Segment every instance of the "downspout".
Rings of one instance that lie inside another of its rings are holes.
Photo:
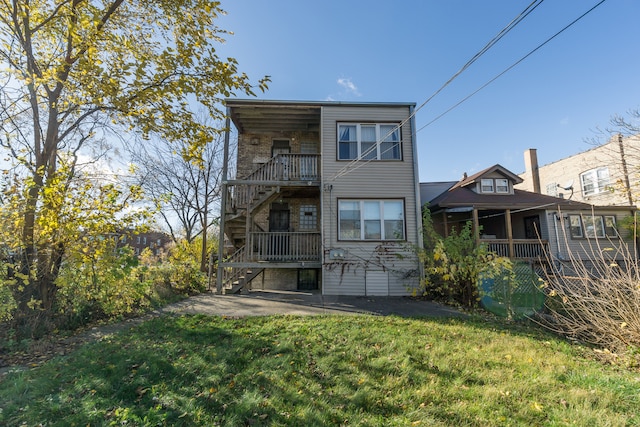
[[[557,213],[553,214],[553,218],[555,234],[557,251],[557,258],[561,260],[561,254],[560,241],[558,231],[558,221],[561,221],[562,218],[560,214],[560,210],[558,209]]]
[[[415,114],[415,107],[411,105],[409,112],[411,117],[410,121],[412,141],[412,145],[413,163],[416,207],[416,212],[417,240],[418,248],[423,249],[424,245],[424,241],[422,219],[422,203],[420,195],[419,168],[417,146],[417,138]]]
[[[415,106],[409,106],[411,133],[412,150],[413,160],[414,186],[415,193],[417,240],[418,251],[422,251],[424,248],[424,242],[422,216],[422,202],[420,194],[420,188],[418,163],[417,137],[415,113]],[[424,264],[418,260],[418,271],[420,280],[421,282],[425,275],[424,268]]]
[[[225,125],[224,154],[224,158],[222,174],[222,187],[221,210],[219,226],[218,259],[218,264],[216,282],[216,290],[219,295],[222,291],[223,268],[221,265],[224,259],[225,235],[224,230],[225,226],[226,208],[226,203],[228,195],[228,186],[227,182],[229,153],[230,127],[230,108],[227,106]]]

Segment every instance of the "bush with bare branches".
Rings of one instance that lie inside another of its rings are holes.
[[[640,364],[640,358],[636,357],[640,349],[640,270],[637,257],[621,239],[616,245],[619,249],[613,251],[600,248],[597,241],[589,241],[584,245],[590,255],[588,261],[573,255],[564,261],[548,258],[547,262],[550,267],[547,271],[542,286],[547,294],[546,313],[540,317],[540,322],[546,327],[564,336],[594,345],[609,352],[636,355],[635,365]]]

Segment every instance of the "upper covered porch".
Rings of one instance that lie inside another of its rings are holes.
[[[226,104],[229,117],[237,131],[236,160],[236,170],[235,177],[228,177],[227,182],[230,185],[244,184],[248,185],[307,186],[319,185],[320,177],[320,133],[321,105],[314,103],[256,100],[228,100]]]

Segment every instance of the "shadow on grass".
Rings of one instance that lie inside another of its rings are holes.
[[[450,405],[448,401],[475,401],[482,396],[481,391],[488,382],[483,369],[487,368],[497,372],[512,368],[507,360],[476,361],[476,366],[459,365],[446,351],[461,351],[467,341],[471,347],[505,336],[550,340],[551,335],[524,324],[506,324],[482,317],[456,318],[413,318],[361,316],[326,316],[308,317],[282,316],[230,319],[197,315],[157,318],[84,347],[65,358],[54,360],[36,369],[9,375],[0,385],[0,423],[7,425],[74,425],[132,424],[137,425],[337,425],[348,423],[355,425],[383,425],[392,418],[398,424],[409,424],[414,421],[448,423],[456,418],[461,424],[473,424],[474,416],[462,406]],[[498,405],[483,416],[489,417],[506,410]],[[545,414],[535,414],[526,421],[545,422]],[[433,391],[443,387],[452,395],[439,396]],[[474,344],[476,334],[486,337]]]

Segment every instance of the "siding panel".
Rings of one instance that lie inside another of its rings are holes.
[[[419,278],[414,274],[418,269],[418,259],[409,248],[418,244],[418,224],[415,185],[417,173],[414,168],[411,121],[407,120],[401,128],[401,161],[375,161],[363,162],[337,161],[337,122],[371,123],[378,122],[391,122],[400,123],[409,117],[410,109],[406,106],[387,106],[376,105],[351,107],[339,106],[323,106],[321,137],[322,141],[323,211],[322,219],[326,269],[331,268],[324,276],[323,294],[352,294],[365,295],[365,278],[368,270],[383,271],[389,276],[388,289],[390,295],[408,295],[412,287],[417,286]],[[339,199],[404,199],[406,242],[352,242],[338,241],[338,203]],[[328,260],[329,248],[340,248],[345,250],[345,260]],[[335,274],[345,270],[349,273]]]

